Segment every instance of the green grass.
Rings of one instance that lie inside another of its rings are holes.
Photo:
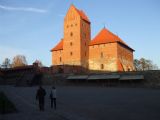
[[[0,114],[4,114],[9,113],[16,112],[16,109],[14,105],[6,96],[3,92],[0,92]]]

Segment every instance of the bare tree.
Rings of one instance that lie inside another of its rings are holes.
[[[140,61],[138,59],[134,59],[134,64],[136,71],[137,71],[141,70]]]
[[[147,64],[146,59],[144,58],[142,58],[138,61],[140,61],[141,70],[143,71],[146,70]]]
[[[11,66],[11,62],[9,58],[5,58],[5,59],[2,64],[1,67],[4,68],[10,68]]]
[[[152,69],[155,70],[159,70],[158,66],[155,64],[154,63]]]
[[[27,64],[26,57],[23,55],[18,55],[13,58],[12,67],[26,66]]]
[[[158,68],[159,67],[155,64],[152,64],[154,63],[150,60],[143,58],[139,59],[141,60],[135,59],[134,61],[134,65],[137,71],[151,70],[157,70]]]

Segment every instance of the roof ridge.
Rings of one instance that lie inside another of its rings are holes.
[[[91,40],[89,45],[106,44],[104,43],[118,42],[133,50],[134,49],[130,48],[123,40],[122,41],[120,37],[116,35],[106,28],[104,28]]]
[[[82,19],[90,23],[90,21],[88,17],[83,10],[77,8],[72,4],[71,6],[75,9]]]

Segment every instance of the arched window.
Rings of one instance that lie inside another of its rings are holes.
[[[74,43],[70,42],[70,46],[74,45],[72,44]]]

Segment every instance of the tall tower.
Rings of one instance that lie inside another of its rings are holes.
[[[64,53],[63,54],[63,64],[66,65],[70,65],[81,66],[87,68],[88,66],[89,47],[88,46],[91,38],[90,31],[90,22],[88,18],[83,11],[79,10],[73,5],[71,5],[64,19],[64,34],[63,49]]]

